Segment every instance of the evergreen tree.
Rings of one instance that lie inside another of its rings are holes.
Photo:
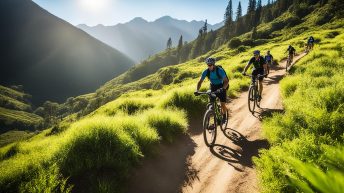
[[[233,13],[232,4],[232,0],[229,0],[228,4],[226,8],[225,14],[224,15],[224,19],[225,23],[228,23],[233,21]]]
[[[183,46],[183,36],[181,35],[178,42],[178,46],[177,48],[178,54]]]
[[[172,46],[172,41],[171,37],[170,37],[167,42],[167,49],[170,49]]]
[[[239,1],[238,7],[236,13],[236,21],[238,21],[241,16],[242,18],[242,13],[241,2]]]
[[[203,27],[203,33],[206,34],[207,32],[207,20],[205,20],[205,23]]]
[[[229,0],[229,2],[226,8],[224,22],[225,20],[225,26],[223,32],[223,38],[226,40],[228,40],[230,36],[230,35],[233,31],[233,13],[232,4],[232,0]]]
[[[260,23],[261,19],[262,11],[262,4],[261,0],[258,0],[257,7],[255,13],[254,22],[254,26],[256,26]]]
[[[267,5],[269,6],[271,4],[270,0],[268,0]]]

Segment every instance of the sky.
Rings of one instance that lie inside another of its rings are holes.
[[[74,25],[82,24],[86,24],[90,26],[101,24],[108,26],[127,22],[136,17],[141,17],[148,21],[153,21],[163,16],[168,15],[174,18],[190,21],[195,20],[203,20],[207,19],[210,24],[222,22],[225,9],[228,3],[228,0],[32,0],[37,4],[51,13],[64,20]],[[244,14],[247,9],[248,0],[241,0],[241,3]],[[239,0],[233,0],[233,11],[235,14]],[[262,0],[263,4],[268,0]]]

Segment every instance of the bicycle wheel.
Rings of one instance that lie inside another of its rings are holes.
[[[226,114],[226,118],[225,122],[221,124],[221,130],[225,130],[227,127],[229,120],[229,113],[227,109]]]
[[[248,107],[250,112],[253,113],[254,113],[256,99],[255,101],[255,89],[253,85],[252,84],[249,88],[248,97]]]
[[[217,126],[215,113],[212,109],[208,109],[205,114],[204,116],[203,123],[203,134],[205,143],[208,147],[212,146],[215,142],[216,138]]]
[[[258,96],[260,96],[259,93],[258,89],[255,89],[255,100],[257,107],[261,108],[260,107],[260,100],[258,100]],[[256,88],[257,88],[257,87],[256,86]]]

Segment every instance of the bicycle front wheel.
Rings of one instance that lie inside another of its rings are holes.
[[[215,144],[217,128],[216,117],[215,113],[212,109],[208,109],[205,114],[204,116],[203,123],[203,132],[205,144],[209,147]]]
[[[254,86],[251,85],[249,88],[248,97],[248,107],[250,112],[253,113],[254,113],[255,105],[256,102],[255,97],[255,90]]]

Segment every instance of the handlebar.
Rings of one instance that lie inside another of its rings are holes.
[[[214,95],[220,93],[220,91],[216,90],[218,91],[214,91],[212,92],[211,90],[207,90],[209,91],[203,92],[195,91],[194,94],[195,96],[204,95],[210,95],[208,96]]]
[[[258,78],[263,77],[269,75],[267,74],[261,75],[259,74],[255,76]],[[247,76],[252,78],[253,76],[252,75],[244,74],[244,76]]]

